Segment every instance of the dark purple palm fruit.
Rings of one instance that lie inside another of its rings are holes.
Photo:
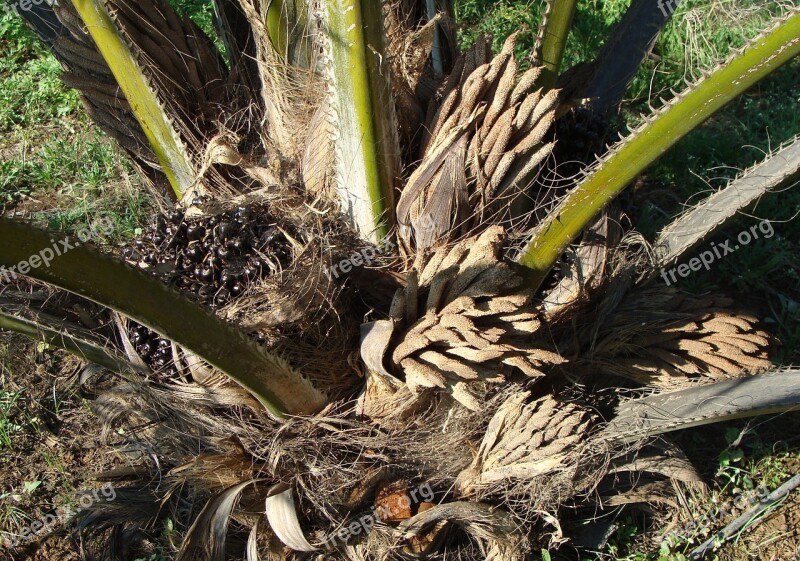
[[[292,255],[291,247],[266,206],[239,207],[218,215],[188,220],[182,210],[173,210],[165,216],[157,216],[152,225],[137,238],[122,248],[123,258],[135,265],[158,276],[162,281],[188,296],[214,309],[224,306],[242,295],[251,284],[270,275],[291,263]],[[151,368],[173,373],[171,344],[143,326],[133,323],[128,336]]]

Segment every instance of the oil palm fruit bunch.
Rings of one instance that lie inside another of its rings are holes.
[[[552,543],[589,545],[585,523],[604,505],[669,504],[675,488],[703,485],[697,471],[665,433],[681,428],[792,408],[800,399],[800,371],[769,362],[771,338],[752,314],[719,295],[691,296],[656,283],[657,271],[680,257],[751,202],[783,184],[800,166],[800,143],[791,140],[648,240],[620,223],[611,201],[653,161],[727,102],[800,53],[800,12],[787,9],[767,30],[661,107],[591,164],[565,189],[549,189],[542,172],[571,125],[556,124],[578,106],[598,124],[616,106],[668,16],[644,0],[634,0],[596,60],[560,74],[564,43],[576,5],[570,0],[548,3],[535,51],[527,61],[517,58],[513,35],[496,55],[485,38],[460,53],[448,1],[218,0],[213,3],[217,37],[211,39],[163,0],[75,0],[23,13],[49,45],[100,127],[118,139],[165,210],[152,231],[123,251],[127,264],[83,245],[28,273],[35,282],[94,302],[106,320],[90,329],[77,318],[37,309],[42,300],[9,286],[0,296],[0,326],[43,338],[100,365],[81,378],[96,387],[95,412],[108,430],[109,443],[138,468],[101,474],[119,481],[116,502],[83,511],[79,525],[94,546],[124,559],[150,554],[161,523],[172,527],[169,546],[176,559],[356,559],[445,558],[515,560]],[[0,233],[17,241],[0,249],[0,264],[10,266],[50,246],[50,234],[5,218]]]
[[[615,140],[609,138],[609,123],[603,116],[585,107],[576,107],[570,112],[569,116],[558,120],[557,127],[557,137],[564,140],[558,143],[558,150],[563,152],[565,158],[570,157],[581,160],[585,165],[595,156],[601,154],[607,145]]]
[[[155,275],[165,283],[192,297],[198,302],[215,309],[223,308],[243,296],[250,285],[280,271],[290,264],[292,250],[279,225],[265,207],[239,207],[219,215],[190,219],[181,210],[174,210],[166,216],[158,216],[151,228],[122,249],[123,256],[132,264]],[[173,358],[170,342],[143,326],[132,322],[128,335],[138,354],[154,370],[165,370]]]

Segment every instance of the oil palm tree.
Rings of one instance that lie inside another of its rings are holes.
[[[611,201],[646,167],[714,112],[800,52],[800,12],[789,10],[768,30],[646,118],[644,123],[586,167],[576,182],[554,190],[542,182],[561,139],[552,132],[556,121],[585,99],[598,115],[616,105],[667,16],[652,18],[655,2],[635,0],[615,33],[632,41],[609,43],[594,63],[560,73],[563,49],[576,3],[549,2],[532,60],[517,60],[514,36],[494,55],[488,38],[459,54],[447,2],[328,0],[215,0],[216,42],[161,0],[77,0],[24,13],[64,65],[64,82],[78,89],[90,114],[128,153],[164,211],[146,236],[115,259],[79,246],[26,274],[68,294],[38,300],[22,282],[2,292],[0,326],[46,339],[101,366],[83,377],[102,389],[93,405],[104,424],[126,427],[125,450],[141,468],[100,476],[130,479],[114,503],[85,511],[79,523],[122,558],[135,555],[145,533],[170,518],[180,530],[177,559],[300,558],[312,552],[343,559],[433,558],[520,559],[549,538],[580,537],[577,525],[559,524],[561,513],[665,498],[672,484],[699,484],[700,475],[677,447],[662,435],[680,428],[793,408],[800,398],[800,373],[767,360],[771,338],[751,315],[720,295],[691,296],[653,281],[655,276],[742,209],[798,172],[800,144],[791,141],[665,228],[653,243],[620,226]],[[53,244],[50,234],[5,218],[0,221],[0,266],[13,267]],[[90,299],[101,321],[90,331],[66,311],[71,298]],[[575,258],[556,272],[553,267],[567,250]]]

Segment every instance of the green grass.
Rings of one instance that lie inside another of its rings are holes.
[[[19,131],[18,140],[10,159],[0,160],[0,204],[11,208],[27,200],[34,202],[32,216],[38,222],[49,227],[73,233],[82,227],[96,222],[103,217],[110,217],[116,225],[113,234],[105,240],[113,242],[130,238],[141,225],[149,219],[153,209],[152,203],[145,193],[136,188],[137,181],[130,163],[107,137],[81,116],[62,138],[57,132],[46,127],[37,127],[34,137],[26,138],[27,131]]]
[[[3,4],[0,8],[0,43],[2,47],[0,59],[0,72],[7,76],[12,72],[17,71],[25,62],[44,57],[48,54],[46,48],[37,41],[34,35],[25,25],[22,19],[16,15]]]
[[[735,517],[741,514],[763,493],[773,491],[792,476],[787,467],[789,461],[792,457],[788,452],[773,453],[756,464],[749,460],[742,461],[740,455],[735,455],[732,464],[745,463],[745,467],[731,466],[727,468],[742,482],[738,485],[731,484],[713,488],[709,496],[699,501],[689,499],[689,507],[692,513],[691,519],[682,520],[681,528],[695,521],[702,526],[704,531],[692,530],[690,526],[677,533],[669,532],[658,548],[642,544],[642,523],[630,514],[619,517],[617,528],[604,549],[602,559],[621,561],[683,561],[689,558],[690,552],[709,537],[707,533],[718,531]],[[766,470],[774,477],[772,481],[758,472]],[[756,490],[762,484],[765,490]]]
[[[459,38],[464,47],[471,45],[480,34],[492,34],[494,38],[494,48],[499,50],[506,37],[516,31],[520,32],[518,45],[521,51],[529,51],[533,48],[543,3],[537,0],[524,0],[518,1],[502,0],[498,2],[486,0],[462,0],[455,2],[456,19],[459,23]]]
[[[74,91],[66,90],[58,78],[61,67],[53,57],[24,61],[16,71],[11,70],[11,75],[0,82],[0,132],[7,132],[19,127],[27,127],[52,120],[62,118],[75,112],[78,106],[78,94]],[[19,93],[24,92],[24,97]]]
[[[76,113],[79,106],[79,96],[75,91],[65,87],[58,78],[60,71],[60,65],[38,42],[19,17],[9,12],[0,12],[0,133],[7,133],[16,129],[35,126]]]
[[[84,186],[86,194],[90,194],[119,177],[121,172],[131,173],[130,169],[120,159],[114,147],[104,135],[93,128],[83,129],[80,122],[75,126],[65,122],[62,129],[66,137],[60,137],[57,130],[44,131],[39,128],[35,137],[28,138],[20,133],[13,156],[4,161],[4,167],[0,174],[0,188],[5,192],[8,201],[16,188],[23,188],[29,191],[37,185],[52,186],[64,194],[73,191],[79,186]]]
[[[3,530],[0,533],[0,544],[7,540],[11,541],[15,535],[15,530],[23,527],[29,519],[25,511],[12,503],[13,497],[11,493],[2,493],[0,496],[0,526]]]
[[[0,345],[0,451],[13,449],[16,436],[25,433],[36,433],[39,428],[39,419],[28,410],[24,389],[15,386],[11,381],[13,377],[13,363],[11,350],[8,344],[3,341]]]
[[[33,218],[42,225],[72,233],[102,217],[113,219],[116,228],[111,236],[98,242],[114,242],[132,237],[141,224],[148,220],[153,208],[150,200],[138,187],[132,165],[109,138],[91,123],[81,109],[78,93],[65,87],[59,80],[60,66],[54,57],[41,46],[19,17],[4,11],[0,17],[0,207],[9,209],[25,203]]]
[[[532,51],[545,3],[540,0],[502,0],[498,2],[490,0],[456,0],[455,5],[456,18],[459,23],[459,36],[463,46],[471,45],[480,34],[491,34],[494,39],[494,48],[499,49],[506,37],[514,32],[519,32],[519,50],[522,55]],[[580,0],[566,46],[562,70],[566,69],[582,61],[591,60],[605,41],[609,29],[621,16],[629,4],[628,0]]]
[[[758,498],[776,489],[795,474],[800,456],[796,446],[783,441],[780,437],[791,437],[790,420],[775,419],[733,423],[712,429],[716,437],[718,432],[728,446],[721,450],[708,450],[703,458],[695,458],[695,463],[716,470],[705,475],[713,479],[714,484],[708,497],[699,500],[689,499],[689,506],[694,520],[700,520],[704,515],[710,518],[708,525],[711,531],[716,531],[746,510]],[[708,537],[696,530],[683,532],[671,537],[662,544],[660,551],[649,554],[648,559],[663,561],[685,558],[693,548]],[[701,448],[707,445],[706,439],[696,432],[684,431],[680,437],[682,446],[689,450],[689,443],[694,441],[694,448]],[[723,517],[717,515],[721,511],[730,515]]]
[[[5,448],[9,449],[13,447],[12,436],[17,433],[24,432],[25,426],[17,423],[19,422],[15,418],[23,399],[21,391],[10,392],[0,388],[0,449]],[[1,385],[5,386],[5,380],[3,380]]]
[[[632,84],[628,97],[634,99],[669,95],[669,87],[680,91],[685,85],[684,80],[697,77],[702,69],[710,69],[726,58],[733,49],[739,48],[766,28],[772,18],[780,14],[780,3],[773,0],[717,0],[713,2],[706,0],[683,0],[665,27],[653,50],[653,56],[645,63]]]

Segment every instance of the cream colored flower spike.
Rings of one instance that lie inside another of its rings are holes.
[[[541,163],[552,152],[553,144],[544,140],[554,121],[559,102],[557,90],[546,92],[532,90],[542,68],[532,68],[520,76],[514,53],[517,35],[511,35],[497,56],[492,59],[489,41],[481,38],[459,61],[440,94],[437,110],[428,119],[421,161],[405,185],[397,207],[399,234],[408,249],[421,250],[479,231],[482,227],[520,216],[527,209],[521,197]]]
[[[501,382],[516,371],[533,378],[543,376],[547,366],[566,362],[564,358],[548,348],[540,335],[541,322],[530,292],[523,280],[512,267],[502,261],[500,255],[505,233],[501,227],[493,226],[480,235],[438,250],[426,262],[417,264],[419,272],[412,271],[408,288],[398,294],[392,307],[396,324],[393,348],[388,351],[396,374],[404,376],[406,385],[414,394],[429,390],[445,390],[466,407],[475,410],[481,407],[476,396],[486,384]]]

